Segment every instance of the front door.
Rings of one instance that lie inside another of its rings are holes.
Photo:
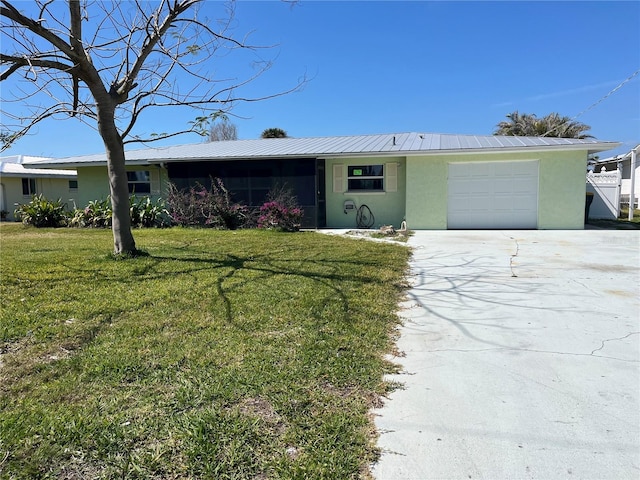
[[[325,159],[317,159],[316,178],[316,187],[317,196],[316,194],[317,216],[317,228],[326,228],[326,188],[325,165]]]

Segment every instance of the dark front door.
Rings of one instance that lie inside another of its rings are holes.
[[[325,159],[317,159],[316,176],[316,183],[317,188],[316,190],[317,194],[316,196],[317,212],[316,219],[317,217],[316,228],[326,228],[326,186],[325,163]]]

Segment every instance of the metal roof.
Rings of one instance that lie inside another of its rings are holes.
[[[605,142],[593,139],[575,139],[544,137],[487,136],[423,133],[397,133],[389,134],[323,137],[262,139],[223,141],[150,148],[126,151],[127,164],[142,164],[183,161],[285,158],[334,158],[354,156],[403,156],[463,152],[541,150],[548,149],[568,150],[573,149],[586,150],[591,153],[612,149],[620,145],[616,142]],[[106,156],[104,152],[96,155],[80,156],[34,162],[41,166],[64,166],[68,167],[106,164]]]
[[[632,156],[633,151],[640,152],[640,143],[628,152],[624,154],[614,156],[602,159],[598,159],[593,162],[597,164],[608,163],[616,161],[620,162],[624,161]]]
[[[42,157],[32,157],[20,155],[14,155],[16,156],[0,157],[0,176],[9,177],[34,177],[61,178],[76,179],[77,173],[72,170],[59,170],[40,168],[35,168],[38,163],[53,161],[53,159]],[[29,165],[30,168],[25,167],[25,164]]]

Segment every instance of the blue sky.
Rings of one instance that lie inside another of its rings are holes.
[[[295,137],[405,132],[422,132],[490,135],[505,115],[515,110],[542,116],[555,111],[592,126],[590,133],[599,139],[623,142],[623,146],[604,155],[626,152],[640,142],[640,73],[609,96],[604,97],[640,69],[640,2],[453,2],[352,2],[336,1],[312,2],[303,0],[295,7],[278,1],[238,2],[234,27],[239,36],[251,30],[253,43],[277,46],[260,52],[261,57],[274,60],[273,67],[244,90],[246,95],[262,95],[289,89],[305,74],[310,79],[301,91],[263,102],[239,104],[230,112],[241,139],[258,138],[264,128],[279,127]],[[103,148],[99,135],[74,119],[47,122],[1,155],[21,154],[60,157],[102,152]],[[145,132],[178,130],[199,114],[164,110],[140,119],[139,128]],[[229,55],[220,67],[220,75],[234,75],[247,67],[248,57]],[[174,138],[164,144],[197,143],[202,139],[194,135]],[[221,5],[217,2],[209,2],[203,7],[214,15]],[[13,88],[13,84],[4,81],[0,88]]]

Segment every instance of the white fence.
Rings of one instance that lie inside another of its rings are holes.
[[[617,219],[620,214],[620,197],[621,179],[622,175],[620,170],[608,172],[603,170],[601,173],[588,172],[586,182],[586,191],[594,194],[594,198],[589,210],[589,218],[600,219]]]

